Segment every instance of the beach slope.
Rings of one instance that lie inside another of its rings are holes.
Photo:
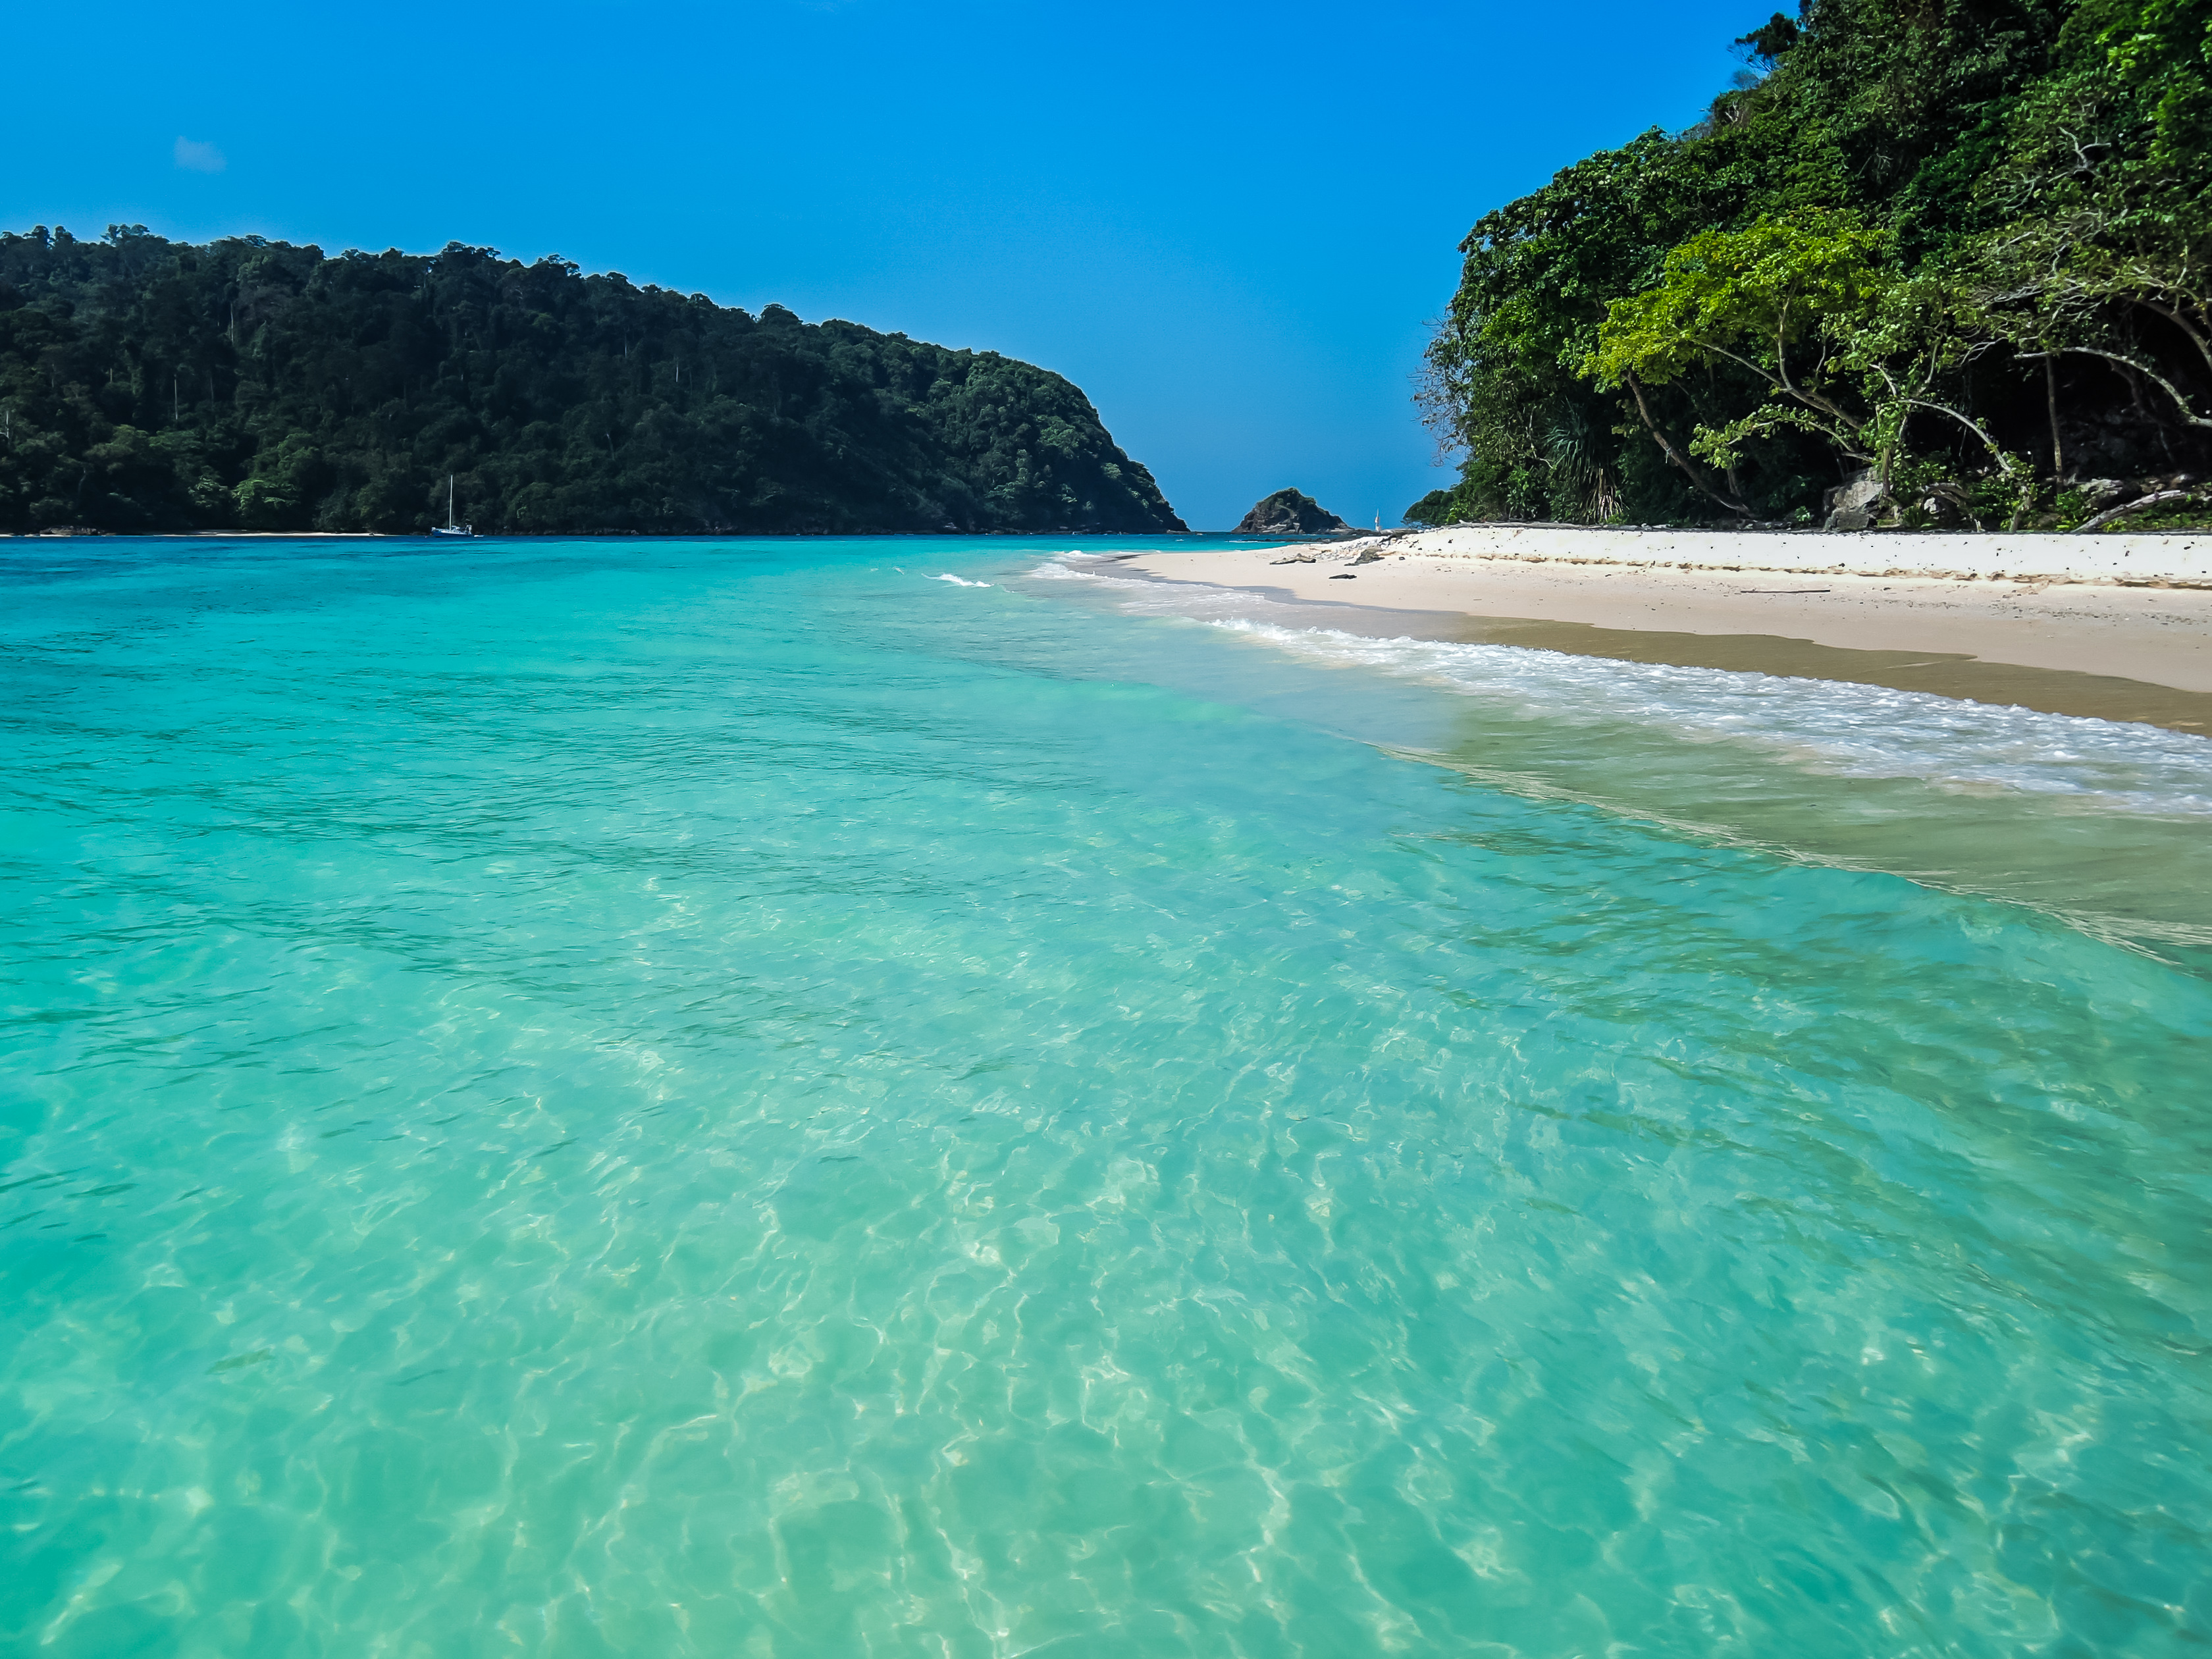
[[[1325,543],[1154,552],[1119,562],[1127,573],[1267,592],[1279,599],[1401,614],[1359,625],[1364,633],[1395,619],[1406,634],[1520,644],[1589,655],[1847,680],[2195,731],[2212,728],[2212,535],[2122,536],[1836,534],[1611,530],[1502,524]]]

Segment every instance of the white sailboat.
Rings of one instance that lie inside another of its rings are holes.
[[[456,523],[454,510],[454,475],[449,473],[448,484],[448,513],[447,524],[432,527],[430,532],[433,537],[449,538],[469,538],[474,535],[472,525],[466,526]]]

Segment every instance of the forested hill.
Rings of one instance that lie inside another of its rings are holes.
[[[1468,455],[1461,486],[1418,502],[1408,516],[1630,520],[1817,519],[1826,490],[1853,477],[1881,523],[2076,526],[2129,508],[2140,526],[2212,507],[2212,0],[1807,0],[1795,17],[1777,13],[1737,41],[1746,65],[1699,125],[1677,136],[1656,131],[1567,167],[1547,187],[1484,216],[1463,244],[1463,280],[1430,352],[1429,413]]]
[[[480,532],[1155,531],[1183,528],[1148,472],[1116,447],[1083,392],[1060,376],[990,352],[956,351],[839,321],[809,325],[777,305],[757,315],[549,258],[528,264],[455,244],[436,256],[322,252],[250,237],[192,246],[118,226],[96,243],[46,230],[0,234],[0,529],[76,525],[114,530],[421,531],[444,518],[447,474],[457,475],[457,508]]]

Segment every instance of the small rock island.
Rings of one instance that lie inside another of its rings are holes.
[[[1352,527],[1346,521],[1321,507],[1313,498],[1296,489],[1285,488],[1267,496],[1255,505],[1236,527],[1234,533],[1262,535],[1311,534],[1350,531]]]

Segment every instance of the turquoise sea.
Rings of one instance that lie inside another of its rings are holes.
[[[1382,638],[1371,620],[1115,575],[1125,540],[23,543],[0,545],[0,1652],[33,1656],[2148,1656],[2204,1652],[2212,1612],[2212,740],[1866,688]]]

